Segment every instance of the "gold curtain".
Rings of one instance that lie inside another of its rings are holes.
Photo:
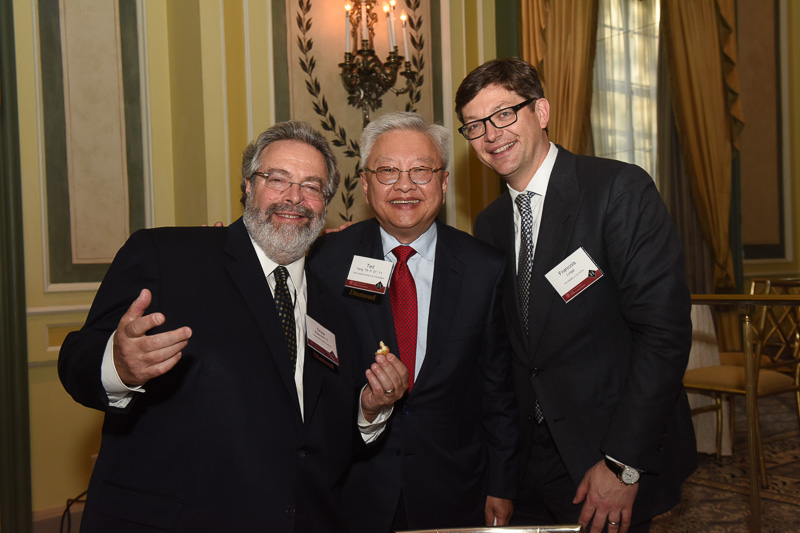
[[[669,65],[676,121],[683,154],[691,182],[692,194],[703,234],[713,249],[714,261],[714,286],[716,291],[734,289],[735,281],[729,237],[731,186],[731,162],[742,121],[740,104],[738,98],[738,74],[736,70],[736,61],[734,0],[698,0],[689,2],[662,1],[662,32],[665,42]]]
[[[589,120],[596,39],[598,10],[596,0],[521,0],[522,57],[537,69],[545,90],[545,94],[551,105],[549,132],[550,139],[577,153],[582,153],[588,134]]]

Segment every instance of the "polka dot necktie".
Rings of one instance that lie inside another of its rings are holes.
[[[288,270],[283,266],[279,266],[273,271],[276,283],[274,298],[279,318],[284,331],[290,357],[293,373],[295,371],[297,354],[296,335],[296,329],[294,315],[294,308],[287,282],[288,274]]]
[[[535,193],[527,191],[518,195],[515,200],[521,216],[521,223],[519,257],[517,273],[517,280],[520,302],[520,310],[526,334],[529,330],[529,318],[530,286],[533,258],[533,219],[531,205]],[[543,422],[544,416],[537,398],[534,398],[534,418],[539,425]]]
[[[409,376],[408,390],[412,389],[414,381],[417,337],[417,301],[416,286],[407,264],[407,259],[417,252],[409,246],[398,246],[391,251],[397,259],[390,283],[390,297],[395,326],[400,358],[408,370]]]

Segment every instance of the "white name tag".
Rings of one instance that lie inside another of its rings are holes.
[[[346,281],[345,286],[351,288],[362,290],[379,294],[384,294],[389,283],[393,266],[393,262],[359,256],[354,256]]]
[[[568,302],[602,277],[603,273],[582,247],[574,252],[557,266],[545,275],[547,279],[560,295],[564,302]]]
[[[339,360],[336,345],[335,335],[326,328],[321,325],[307,314],[306,321],[307,343],[313,350],[335,365],[339,366]]]

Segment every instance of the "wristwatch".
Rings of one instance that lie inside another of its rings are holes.
[[[636,469],[629,466],[618,463],[606,457],[605,462],[606,466],[612,471],[623,484],[628,485],[633,485],[639,482],[640,476],[640,472]]]

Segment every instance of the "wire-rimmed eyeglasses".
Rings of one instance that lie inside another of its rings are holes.
[[[378,182],[385,185],[393,185],[399,180],[401,173],[405,172],[409,174],[409,178],[415,185],[423,185],[429,183],[432,179],[435,173],[444,170],[444,167],[434,169],[426,167],[415,167],[408,170],[402,170],[395,167],[388,167],[384,166],[373,170],[365,167],[362,169],[376,175]]]
[[[482,137],[486,132],[486,122],[489,121],[496,128],[505,128],[515,123],[518,117],[517,114],[520,109],[534,102],[538,99],[534,97],[524,101],[514,106],[504,108],[497,111],[491,115],[485,118],[469,122],[460,127],[458,130],[467,140],[473,140]]]
[[[321,181],[309,181],[297,182],[289,180],[285,175],[274,172],[266,173],[256,171],[251,176],[261,176],[264,180],[267,187],[273,190],[283,192],[293,185],[298,185],[302,194],[303,198],[310,200],[325,200],[325,194]]]

